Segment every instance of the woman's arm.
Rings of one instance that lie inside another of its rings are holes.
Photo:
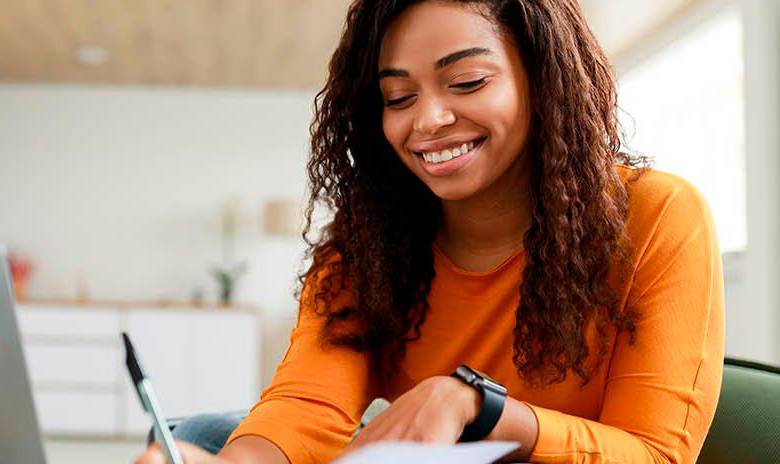
[[[282,451],[270,441],[260,436],[244,436],[237,439],[226,446],[219,452],[219,457],[231,464],[291,464]]]
[[[266,441],[294,464],[312,464],[331,461],[349,444],[365,409],[375,396],[371,358],[367,353],[359,352],[347,347],[323,346],[320,337],[324,319],[315,313],[312,299],[316,288],[308,278],[302,294],[298,322],[291,335],[288,349],[277,369],[271,383],[263,392],[260,399],[227,440],[225,450],[237,454],[257,448],[272,452]],[[344,292],[330,304],[339,306],[351,304],[351,296]],[[248,443],[233,451],[233,443]],[[262,437],[263,441],[246,439]]]

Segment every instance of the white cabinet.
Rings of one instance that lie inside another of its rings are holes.
[[[169,417],[184,416],[197,413],[248,409],[259,397],[260,347],[258,318],[251,312],[214,309],[106,307],[96,308],[73,305],[46,305],[19,303],[19,322],[40,422],[44,433],[51,435],[138,436],[148,432],[150,420],[143,412],[126,370],[120,331],[128,332],[155,389],[164,414]]]

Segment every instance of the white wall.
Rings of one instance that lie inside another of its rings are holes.
[[[258,304],[265,315],[272,360],[264,361],[265,380],[285,347],[296,308],[290,292],[303,246],[300,239],[261,236],[259,211],[265,199],[302,196],[306,190],[305,165],[313,92],[266,92],[5,84],[0,87],[0,242],[30,255],[37,263],[28,296],[74,299],[80,273],[85,277],[91,299],[131,300],[188,299],[194,286],[204,286],[209,300],[215,300],[217,286],[206,270],[221,260],[220,217],[223,201],[238,197],[243,208],[236,255],[249,261],[249,273],[240,280],[236,301]]]

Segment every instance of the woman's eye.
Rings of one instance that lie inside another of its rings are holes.
[[[385,105],[389,107],[392,106],[398,106],[410,99],[414,97],[413,95],[408,95],[410,96],[405,96],[400,98],[387,100],[385,104]]]
[[[461,90],[474,91],[486,84],[487,78],[485,77],[476,80],[449,85],[453,88]],[[391,107],[398,108],[408,101],[414,98],[417,95],[409,95],[394,99],[389,99],[385,101],[385,107]]]
[[[460,83],[451,85],[450,87],[460,89],[474,89],[483,85],[486,83],[486,78],[482,78],[477,80],[465,82]]]

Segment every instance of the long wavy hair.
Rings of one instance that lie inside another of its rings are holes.
[[[569,369],[587,383],[607,351],[607,334],[613,329],[635,333],[633,313],[619,310],[615,283],[626,274],[630,244],[624,232],[629,194],[614,165],[645,166],[646,158],[621,152],[620,129],[617,119],[616,87],[609,63],[583,18],[577,0],[452,0],[482,15],[514,40],[529,77],[532,116],[528,147],[531,169],[532,222],[524,237],[525,262],[514,331],[513,361],[521,379],[538,386],[563,382]],[[300,274],[296,296],[307,292],[305,280],[317,280],[313,291],[315,312],[324,318],[321,342],[370,353],[386,374],[394,371],[405,354],[407,343],[417,340],[429,308],[427,298],[434,275],[432,245],[441,216],[441,201],[401,162],[386,139],[382,127],[383,102],[378,81],[378,53],[385,29],[402,11],[421,0],[356,0],[350,5],[342,38],[330,61],[328,81],[315,98],[315,116],[311,126],[311,155],[307,165],[310,189],[303,237],[308,246],[305,260],[312,259],[309,269]],[[316,208],[325,207],[334,217],[314,240],[309,237]],[[586,338],[590,323],[595,328],[598,342],[592,351]],[[337,295],[346,289],[352,297],[349,304],[335,304]]]

